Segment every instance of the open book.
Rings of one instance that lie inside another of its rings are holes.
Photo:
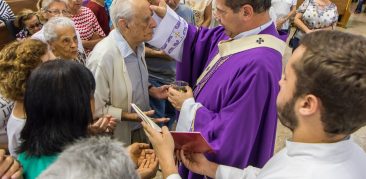
[[[170,131],[174,140],[176,150],[177,149],[181,149],[192,152],[197,152],[201,153],[214,151],[212,149],[212,148],[209,144],[201,134],[200,132],[182,132]],[[151,118],[147,116],[133,103],[131,103],[132,108],[133,108],[140,118],[146,123],[159,132],[161,132],[162,131],[160,127],[154,122],[153,122]]]

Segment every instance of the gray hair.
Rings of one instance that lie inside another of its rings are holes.
[[[93,137],[80,140],[62,152],[58,159],[41,174],[38,178],[43,179],[51,178],[56,179],[65,179],[63,178],[74,179],[84,178],[91,179],[99,179],[122,178],[138,179],[139,177],[135,170],[135,166],[123,146],[123,143],[113,140],[108,137]]]
[[[57,38],[57,34],[55,31],[56,27],[72,27],[75,31],[75,26],[73,21],[69,18],[65,17],[53,17],[55,18],[51,18],[44,26],[44,32],[43,30],[44,36],[46,41],[49,42]]]
[[[47,10],[49,8],[50,4],[55,3],[53,2],[58,2],[65,3],[66,7],[68,5],[68,1],[66,0],[44,0],[40,3],[41,7],[39,7],[43,10]]]
[[[133,0],[114,0],[112,3],[110,12],[110,16],[113,24],[115,28],[118,28],[118,23],[119,19],[123,18],[129,20],[132,18],[133,14],[133,8],[132,6]]]

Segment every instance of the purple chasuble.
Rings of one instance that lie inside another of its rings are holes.
[[[278,83],[281,77],[282,67],[282,57],[280,53],[273,49],[265,47],[261,47],[244,51],[231,55],[213,74],[197,95],[195,100],[203,105],[202,107],[197,110],[194,125],[194,130],[201,132],[206,139],[214,149],[215,153],[206,154],[208,160],[221,164],[240,168],[244,168],[250,165],[257,167],[263,167],[273,154],[275,139],[277,118],[276,105],[276,99],[279,89]],[[187,36],[184,42],[184,46],[182,62],[177,62],[177,79],[189,82],[190,86],[194,86],[199,76],[218,52],[218,41],[230,39],[225,33],[223,27],[218,27],[211,29],[197,28],[190,25]],[[203,176],[192,173],[181,165],[180,170],[181,178],[204,178]],[[286,37],[279,36],[273,24],[267,28],[260,32],[260,34],[270,34],[282,40]]]

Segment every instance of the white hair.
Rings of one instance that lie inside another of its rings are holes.
[[[55,18],[51,18],[44,26],[44,32],[43,30],[44,36],[46,41],[49,42],[57,38],[57,34],[55,31],[56,27],[72,27],[75,31],[75,26],[73,21],[69,18],[65,17],[53,17]]]
[[[66,7],[68,4],[68,0],[43,0],[41,4],[41,9],[46,10],[49,8],[50,4],[55,3],[53,2],[58,2],[65,3]]]
[[[43,179],[53,178],[54,179],[78,179],[82,178],[89,179],[100,179],[123,178],[139,179],[139,177],[135,170],[135,166],[123,146],[123,143],[113,140],[108,137],[93,137],[80,140],[61,153],[57,160],[42,173],[38,178]]]
[[[114,27],[118,28],[118,23],[119,19],[123,18],[129,20],[130,20],[133,15],[133,8],[132,6],[133,0],[113,0],[111,7],[110,14],[111,19],[114,26]]]

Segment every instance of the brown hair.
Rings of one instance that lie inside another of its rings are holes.
[[[237,13],[241,7],[242,6],[246,4],[248,4],[252,6],[255,13],[261,13],[267,10],[271,7],[271,0],[225,0],[225,5],[229,7],[233,10],[233,12]]]
[[[331,135],[340,134],[350,134],[366,124],[366,55],[365,51],[366,47],[366,38],[361,36],[335,31],[319,31],[313,33],[307,34],[303,39],[301,43],[306,49],[301,60],[293,65],[295,73],[297,77],[295,97],[301,96],[307,94],[312,94],[316,96],[320,99],[322,106],[321,119],[324,126],[324,131]]]
[[[30,20],[33,16],[37,16],[38,20],[39,19],[37,13],[29,9],[24,9],[18,13],[14,22],[14,25],[19,28],[24,28],[25,26],[25,21]]]
[[[48,45],[38,40],[31,39],[27,39],[21,42],[15,41],[5,47],[0,53],[0,93],[6,98],[13,100],[23,100],[25,89],[25,83],[31,72],[34,69],[42,62],[41,57],[46,54],[48,50]]]

